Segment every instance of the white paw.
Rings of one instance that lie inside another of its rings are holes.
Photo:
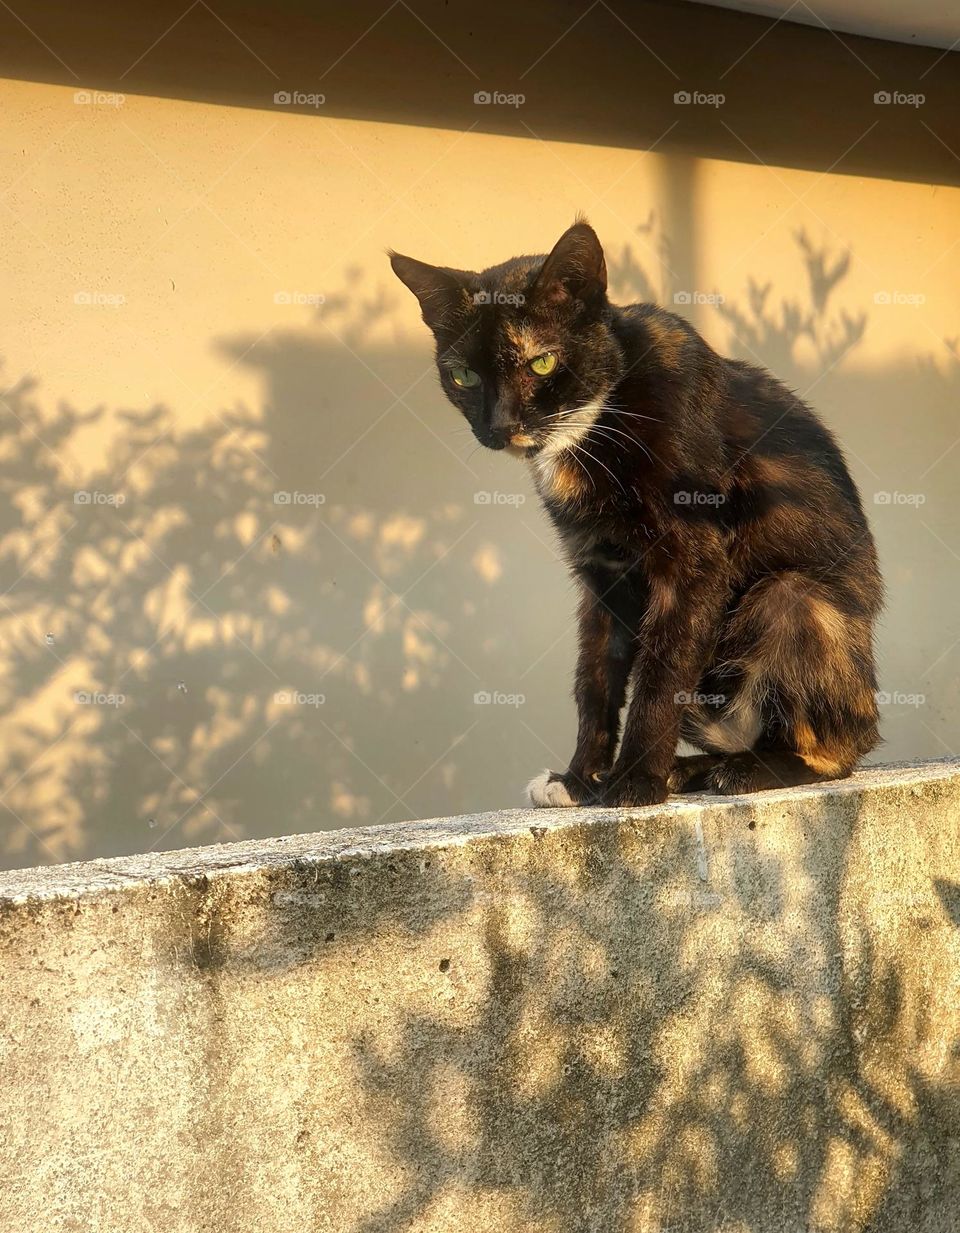
[[[569,807],[575,804],[564,784],[559,780],[549,781],[553,772],[545,770],[540,774],[531,780],[526,789],[528,799],[532,805],[539,807]]]

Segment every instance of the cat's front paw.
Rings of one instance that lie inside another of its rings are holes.
[[[639,807],[662,803],[668,799],[668,786],[665,778],[635,773],[628,775],[612,775],[603,785],[600,795],[600,803],[605,806],[618,808]]]
[[[528,783],[526,791],[529,802],[536,807],[560,808],[596,803],[596,790],[589,787],[576,776],[568,772],[562,773],[545,770]]]

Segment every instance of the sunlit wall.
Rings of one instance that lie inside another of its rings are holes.
[[[697,154],[697,131],[719,132],[724,104],[676,103],[684,148],[668,135],[653,149],[543,138],[519,105],[497,120],[512,132],[360,119],[271,100],[246,107],[10,78],[3,88],[2,404],[3,518],[0,530],[0,859],[14,865],[519,805],[525,781],[542,766],[563,767],[572,749],[573,592],[521,462],[482,452],[435,387],[428,333],[383,256],[388,245],[437,263],[474,268],[545,247],[583,210],[605,243],[615,300],[657,299],[689,317],[721,352],[765,363],[819,409],[842,441],[875,527],[890,595],[879,639],[885,760],[956,753],[960,659],[957,403],[960,190],[948,183],[851,172],[842,148],[818,170],[758,161],[748,141],[725,158]]]

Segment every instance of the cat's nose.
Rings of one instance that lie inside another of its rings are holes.
[[[484,442],[489,448],[502,449],[508,445],[512,436],[521,429],[520,420],[521,406],[514,391],[502,389],[495,394],[491,391],[491,398],[485,409],[484,430],[489,439]]]
[[[486,427],[477,434],[481,444],[490,449],[499,450],[503,449],[509,444],[511,435],[515,430],[511,428]]]

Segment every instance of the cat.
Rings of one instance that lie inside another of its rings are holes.
[[[803,401],[764,368],[719,356],[686,320],[649,302],[620,307],[609,302],[604,251],[591,225],[579,217],[546,256],[521,256],[477,273],[427,264],[390,250],[393,271],[418,299],[423,320],[433,333],[441,387],[483,446],[524,458],[579,589],[579,649],[574,681],[579,726],[575,751],[566,771],[547,771],[530,782],[527,795],[534,805],[643,806],[662,802],[673,792],[711,791],[730,795],[846,777],[879,740],[872,630],[884,597],[875,548],[855,484],[833,435]],[[681,737],[703,752],[678,757]]]

